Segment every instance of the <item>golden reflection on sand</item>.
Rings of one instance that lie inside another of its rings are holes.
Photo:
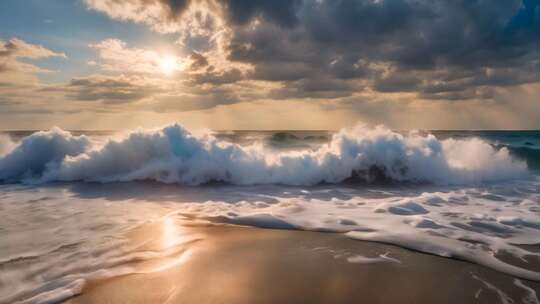
[[[173,216],[167,216],[160,220],[140,226],[128,234],[128,238],[134,243],[139,244],[137,249],[145,258],[135,266],[135,273],[150,273],[163,271],[183,263],[192,256],[193,252],[192,247],[201,239],[201,235],[187,229],[180,224],[178,219]]]
[[[161,245],[161,249],[164,253],[164,258],[160,261],[158,266],[154,266],[151,270],[151,272],[157,272],[165,270],[178,265],[187,260],[192,254],[192,253],[189,247],[193,242],[199,240],[199,239],[180,225],[177,222],[174,218],[168,216],[163,219],[162,224]]]
[[[173,218],[167,216],[162,222],[162,236],[161,234],[162,248],[165,249],[170,248],[176,245],[179,240],[181,240],[182,236],[181,228],[176,224]]]
[[[139,232],[146,238],[153,238],[158,245],[171,250],[168,258],[160,258],[149,273],[128,275],[101,282],[97,282],[83,291],[82,295],[71,300],[69,304],[120,303],[191,303],[202,304],[225,303],[237,304],[316,303],[412,303],[417,304],[440,303],[446,304],[461,303],[499,303],[498,296],[472,277],[473,273],[508,293],[515,300],[523,297],[523,291],[515,288],[511,277],[474,264],[413,252],[390,245],[352,240],[340,234],[299,231],[259,229],[229,226],[201,225],[182,226],[182,220],[173,216],[147,226]],[[388,251],[403,263],[350,264],[345,258],[340,258],[335,254],[344,252],[372,257]],[[527,285],[539,291],[540,285],[527,281]],[[474,298],[479,289],[484,289],[480,299]]]

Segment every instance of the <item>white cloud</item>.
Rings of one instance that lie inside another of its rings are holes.
[[[156,76],[166,76],[164,72],[170,72],[172,71],[163,71],[163,61],[174,61],[174,68],[172,72],[182,72],[191,62],[191,58],[178,56],[170,53],[162,53],[153,50],[138,48],[129,48],[126,43],[118,39],[107,39],[95,44],[91,44],[90,47],[98,51],[99,58],[99,62],[94,62],[89,64],[95,65],[99,65],[103,70],[111,72],[129,73],[150,74]]]
[[[11,40],[5,41],[0,40],[0,57],[24,58],[37,59],[51,57],[61,57],[66,58],[67,56],[63,53],[58,53],[48,49],[40,45],[36,45],[28,43],[20,39],[16,38],[12,38]]]
[[[36,73],[43,73],[50,72],[49,70],[41,68],[31,63],[21,61],[21,59],[37,60],[52,57],[57,57],[68,58],[64,53],[57,53],[42,46],[29,43],[17,38],[13,38],[7,41],[0,40],[0,83],[5,85],[16,86],[27,86],[37,83]]]

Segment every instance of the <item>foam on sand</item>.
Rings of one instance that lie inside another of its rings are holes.
[[[347,261],[351,263],[364,264],[371,264],[388,262],[401,264],[401,261],[398,260],[394,258],[389,257],[389,253],[387,251],[387,253],[379,255],[378,257],[374,257],[372,258],[359,255],[357,255],[351,256],[347,258]]]
[[[218,201],[207,201],[202,204],[185,204],[181,212],[213,221],[269,228],[286,227],[306,230],[339,232],[358,240],[386,243],[440,256],[464,260],[485,266],[519,278],[540,281],[540,269],[534,269],[528,261],[540,262],[540,254],[521,245],[537,245],[540,238],[540,228],[536,224],[537,211],[531,211],[530,206],[537,206],[540,198],[536,191],[540,181],[504,183],[482,187],[463,188],[459,187],[436,187],[426,188],[429,192],[406,193],[405,188],[398,194],[375,194],[347,188],[329,188],[332,194],[329,199],[328,188],[304,190],[281,197],[272,197],[278,202],[260,207],[261,201],[240,201],[232,204]]]
[[[522,300],[524,304],[540,304],[536,291],[530,287],[524,284],[521,280],[517,279],[514,279],[514,285],[515,285],[526,291],[526,295]]]

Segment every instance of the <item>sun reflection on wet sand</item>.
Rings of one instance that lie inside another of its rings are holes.
[[[165,253],[165,256],[159,264],[159,266],[153,268],[151,272],[159,272],[180,264],[187,260],[193,253],[189,247],[192,243],[201,239],[191,233],[190,233],[179,224],[174,218],[168,216],[163,219],[162,224],[161,246]]]
[[[243,228],[231,226],[182,226],[182,220],[173,217],[155,224],[151,235],[161,244],[177,247],[178,240],[195,236],[201,237],[203,241],[180,243],[187,252],[171,256],[171,261],[180,261],[181,265],[174,267],[162,260],[154,272],[120,277],[95,286],[70,303],[84,304],[91,303],[196,303],[200,304],[221,303],[249,304],[292,303],[438,303],[498,303],[497,294],[489,291],[470,275],[473,273],[508,293],[513,299],[520,299],[524,290],[514,289],[511,277],[477,265],[413,252],[394,246],[377,243],[355,241],[338,234],[327,234],[315,232]],[[387,252],[403,263],[350,264],[346,258],[336,258],[336,253],[344,252],[366,256],[374,256]],[[484,288],[481,300],[474,300],[474,295],[480,288]],[[527,282],[528,287],[537,289],[539,284]]]
[[[163,231],[161,239],[162,241],[162,248],[166,249],[172,247],[177,244],[178,241],[182,239],[182,229],[175,222],[173,218],[166,216],[163,221]]]
[[[131,239],[136,243],[140,244],[139,250],[146,259],[136,266],[136,273],[145,273],[160,272],[180,264],[184,262],[193,255],[193,248],[195,243],[201,240],[201,235],[197,234],[183,227],[177,218],[173,216],[166,216],[161,220],[141,226],[131,233]]]

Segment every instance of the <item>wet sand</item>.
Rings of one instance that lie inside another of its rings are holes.
[[[520,282],[540,295],[540,283],[522,280],[516,283],[514,278],[487,268],[466,262],[415,252],[390,245],[352,240],[341,234],[303,231],[277,230],[230,226],[194,225],[174,222],[175,229],[180,229],[185,241],[174,257],[174,264],[167,261],[155,261],[144,267],[158,267],[160,263],[168,266],[159,271],[123,276],[97,282],[89,282],[80,295],[66,302],[70,304],[103,303],[192,303],[196,304],[217,303],[382,303],[536,303],[531,290],[518,286]],[[163,240],[152,236],[160,234],[163,227],[158,224],[143,226],[132,234],[134,239],[152,239],[146,246],[162,246]],[[385,252],[390,259],[379,258]]]

